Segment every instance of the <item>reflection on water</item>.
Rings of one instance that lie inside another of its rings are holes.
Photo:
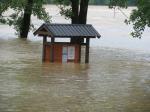
[[[140,52],[136,52],[125,50],[120,49],[102,48],[97,48],[91,47],[90,58],[91,63],[87,65],[85,64],[58,64],[60,63],[52,64],[47,64],[49,63],[42,64],[41,59],[41,54],[42,44],[40,40],[35,42],[27,40],[27,41],[16,39],[2,40],[1,38],[0,43],[0,112],[149,112],[150,110],[150,54],[145,54]]]

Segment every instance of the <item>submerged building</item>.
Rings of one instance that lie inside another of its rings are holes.
[[[34,35],[42,36],[43,38],[43,48],[42,61],[45,62],[59,62],[63,63],[68,62],[80,63],[81,61],[81,53],[82,55],[81,48],[83,46],[85,46],[85,63],[89,63],[89,55],[90,39],[95,38],[100,38],[101,36],[95,29],[92,25],[86,24],[87,25],[81,24],[52,24],[46,23],[42,25],[34,32]],[[71,40],[68,42],[60,42],[54,41],[58,38],[65,39],[65,38],[69,38]],[[49,39],[47,39],[49,36],[50,40],[51,41],[46,41]],[[70,41],[73,40],[75,41]]]

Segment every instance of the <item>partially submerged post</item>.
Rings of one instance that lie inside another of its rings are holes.
[[[88,25],[78,24],[43,24],[42,26],[37,29],[34,33],[34,35],[43,36],[43,54],[42,58],[43,62],[70,62],[79,63],[81,60],[81,46],[85,46],[85,63],[89,63],[89,54],[90,38],[96,38],[96,37],[100,38],[100,34],[94,29],[92,25],[86,24]],[[55,38],[77,38],[77,40],[84,39],[86,39],[86,43],[78,41],[74,42],[55,42]],[[47,37],[49,37],[51,38],[51,42],[47,42]]]

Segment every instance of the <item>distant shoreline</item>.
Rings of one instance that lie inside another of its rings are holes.
[[[109,6],[109,4],[89,4],[89,6]],[[43,4],[46,5],[58,5],[55,3],[45,3],[47,4]],[[135,7],[137,5],[128,5],[128,7]]]

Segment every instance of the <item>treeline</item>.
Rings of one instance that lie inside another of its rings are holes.
[[[92,5],[108,5],[110,1],[111,0],[89,0],[89,4]],[[133,6],[136,5],[136,0],[128,0],[128,4],[129,6]],[[55,0],[47,0],[47,3],[50,4],[55,4]]]
[[[111,0],[89,0],[89,3],[93,5],[108,5]],[[131,5],[129,6],[134,5],[136,4],[136,0],[128,0],[128,5]]]

